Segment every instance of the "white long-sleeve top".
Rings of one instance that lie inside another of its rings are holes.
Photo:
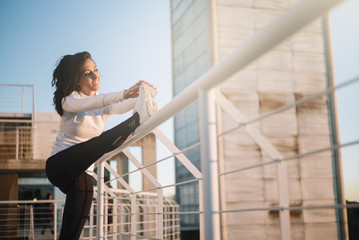
[[[88,140],[101,134],[104,128],[106,121],[111,114],[123,114],[133,109],[136,102],[136,98],[124,99],[123,95],[124,91],[105,94],[97,94],[94,96],[88,96],[80,92],[75,91],[63,99],[62,104],[64,112],[61,118],[58,133],[52,149],[51,156],[61,151],[74,145]]]

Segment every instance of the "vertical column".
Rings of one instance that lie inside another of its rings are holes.
[[[204,223],[204,233],[201,233],[201,240],[220,240],[220,220],[218,210],[219,212],[219,195],[218,172],[217,140],[216,129],[215,97],[214,90],[207,91],[201,90],[199,92],[199,118],[200,122],[201,164],[203,188],[200,194],[202,195],[200,204],[203,204],[203,220],[202,225]]]
[[[97,175],[98,175],[97,182],[97,239],[99,239],[103,238],[104,232],[104,193],[105,195],[104,188],[104,163],[103,161],[99,163],[98,162]]]
[[[154,134],[150,133],[140,140],[137,144],[141,146],[142,148],[142,165],[146,166],[155,162],[156,162],[156,139]],[[142,179],[142,185],[144,190],[149,189],[155,187],[155,186],[148,178],[144,177]],[[156,178],[157,174],[157,167],[158,166],[154,165],[146,168],[151,174],[153,176]]]
[[[323,31],[325,47],[325,51],[327,74],[327,87],[330,88],[336,85],[335,77],[333,49],[331,35],[332,37],[331,25],[329,13],[323,16]],[[335,171],[334,179],[335,198],[336,204],[345,204],[345,197],[343,176],[342,173],[343,173],[341,148],[332,150],[333,162],[334,171]],[[331,146],[340,145],[340,135],[339,124],[337,109],[338,109],[337,102],[337,95],[335,91],[328,94],[327,97],[329,104],[329,112],[331,135]],[[346,208],[337,208],[336,212],[338,220],[337,222],[338,228],[338,239],[349,239],[348,226],[347,212]]]

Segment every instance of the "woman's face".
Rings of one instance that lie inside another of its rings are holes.
[[[85,94],[89,96],[94,96],[96,93],[100,88],[100,76],[95,63],[90,59],[86,59],[83,64],[81,68],[81,70],[79,82],[80,91]]]

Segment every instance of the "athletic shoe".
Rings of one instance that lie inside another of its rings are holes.
[[[158,110],[157,103],[156,105],[157,90],[154,88],[148,85],[149,84],[142,83],[140,86],[139,91],[139,95],[137,99],[134,111],[138,113],[140,117],[140,124],[141,124],[145,121],[151,116]]]

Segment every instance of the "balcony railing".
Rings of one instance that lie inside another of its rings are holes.
[[[19,116],[26,114],[30,114],[30,116],[35,112],[34,85],[14,84],[6,84],[0,83],[0,92],[2,100],[0,104],[0,113],[7,113],[16,114]]]
[[[56,239],[57,234],[61,221],[63,201],[42,200],[40,201],[0,201],[0,239]]]
[[[26,239],[30,240],[39,239],[54,240],[58,239],[60,229],[61,225],[64,201],[48,200],[36,200],[32,201],[0,201],[0,239]],[[154,236],[156,232],[156,214],[153,213],[157,206],[157,195],[152,193],[136,194],[133,200],[130,193],[125,190],[111,189],[114,195],[108,196],[104,199],[104,204],[102,208],[106,216],[104,221],[105,235],[104,239],[129,239],[131,235],[131,231],[135,231],[138,236]],[[166,197],[163,200],[163,236],[167,239],[180,239],[179,206],[175,201]],[[92,205],[89,217],[80,239],[97,239],[97,234],[96,213],[99,208],[97,201],[95,200]]]
[[[33,134],[35,105],[34,102],[34,85],[6,84],[0,84],[0,92],[1,96],[0,109],[0,159],[17,159],[29,160],[33,159],[33,150],[34,134]]]

